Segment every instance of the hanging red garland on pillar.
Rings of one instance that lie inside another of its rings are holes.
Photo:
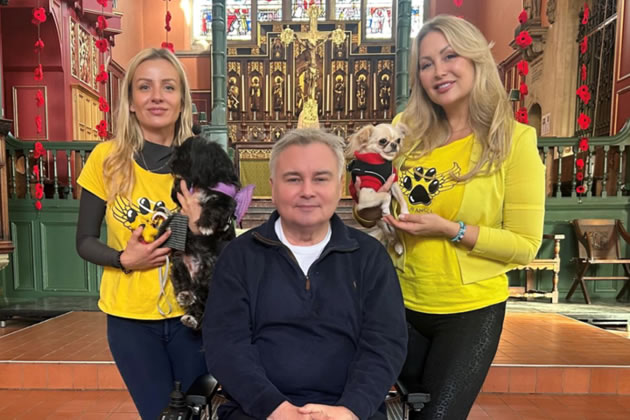
[[[170,42],[169,43],[168,36],[169,33],[172,29],[170,23],[172,19],[172,16],[168,8],[170,0],[165,0],[166,9],[165,18],[165,35],[166,41],[162,42],[161,47],[162,48],[170,50],[173,53],[175,53],[174,48],[174,44]]]
[[[576,159],[576,181],[580,183],[576,188],[576,193],[581,195],[586,193],[586,187],[583,182],[585,177],[584,172],[585,164],[582,158]],[[591,98],[591,94],[588,85],[584,83],[577,89],[576,94],[579,97],[583,104],[587,105]],[[591,118],[583,112],[579,115],[577,122],[581,130],[587,131],[591,125]],[[581,137],[578,143],[578,149],[582,152],[588,152],[589,148],[589,140],[586,135]],[[587,25],[589,20],[590,10],[586,2],[584,3],[581,21],[581,25]],[[588,50],[588,37],[584,36],[583,40],[579,43],[580,55],[585,55]],[[585,64],[582,64],[580,72],[580,78],[582,82],[587,82],[587,68]]]
[[[104,64],[105,60],[105,56],[110,47],[108,40],[105,37],[104,31],[108,26],[108,22],[104,15],[104,10],[108,4],[108,0],[96,0],[101,6],[101,14],[97,19],[97,24],[96,26],[99,37],[95,44],[96,47],[99,51],[99,59],[100,63],[99,68],[99,72],[94,78],[101,84],[106,84],[108,77]],[[99,93],[99,109],[103,113],[103,117],[96,127],[98,135],[101,139],[106,139],[108,136],[107,119],[107,113],[110,109],[109,105],[105,97]],[[102,90],[99,87],[99,92]]]
[[[34,44],[34,52],[37,58],[37,64],[33,72],[33,79],[37,82],[41,82],[44,77],[43,67],[41,63],[41,53],[45,46],[41,38],[41,24],[47,21],[46,10],[40,6],[40,1],[38,0],[37,5],[32,11],[32,18],[31,23],[37,27],[37,39]],[[44,196],[43,178],[40,172],[40,159],[48,154],[40,141],[37,141],[34,146],[33,156],[37,163],[33,165],[32,169],[35,182],[35,191],[34,195],[36,200],[34,204],[38,211],[42,209],[42,205],[41,201]],[[45,98],[42,89],[38,87],[35,97],[35,102],[37,110],[34,120],[36,131],[36,137],[40,137],[43,132],[42,108],[45,104]]]
[[[517,63],[517,70],[521,80],[519,87],[520,98],[523,98],[530,93],[526,81],[526,77],[529,71],[529,67],[528,63],[524,58]],[[523,50],[527,49],[533,41],[528,31],[523,29],[515,38],[515,43]],[[518,109],[515,114],[515,120],[524,124],[528,124],[528,115],[527,108],[523,106]],[[528,19],[528,12],[524,9],[518,14],[518,20],[520,25],[524,25]]]

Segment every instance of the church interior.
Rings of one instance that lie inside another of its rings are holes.
[[[630,221],[630,2],[623,0],[12,0],[0,0],[0,419],[140,419],[108,350],[105,317],[96,306],[102,269],[79,258],[74,247],[81,188],[76,181],[93,147],[113,136],[114,115],[128,62],[141,48],[170,48],[182,63],[191,89],[194,122],[205,137],[222,145],[230,155],[242,184],[255,184],[254,201],[240,228],[251,228],[266,220],[273,209],[268,167],[272,144],[296,127],[318,127],[346,138],[366,124],[388,123],[405,108],[408,99],[410,46],[424,21],[441,14],[451,14],[473,22],[493,45],[492,54],[517,119],[536,128],[539,153],[546,169],[545,236],[535,261],[510,272],[510,299],[499,350],[469,419],[626,419],[630,417],[630,239]],[[347,223],[357,227],[352,215],[352,202],[347,187],[336,213]]]

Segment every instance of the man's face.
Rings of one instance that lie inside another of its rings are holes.
[[[294,231],[315,232],[327,229],[329,221],[335,211],[341,196],[342,185],[335,155],[327,145],[320,143],[313,143],[305,146],[297,145],[289,146],[277,156],[275,163],[275,172],[271,177],[272,191],[272,199],[283,221],[283,226]]]

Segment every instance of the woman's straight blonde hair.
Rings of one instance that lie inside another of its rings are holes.
[[[179,145],[187,138],[192,136],[192,101],[189,85],[183,68],[180,62],[173,53],[166,49],[147,48],[141,51],[131,59],[120,89],[120,99],[116,117],[115,136],[113,141],[114,145],[111,153],[103,162],[103,175],[107,192],[108,202],[114,201],[116,195],[130,196],[135,181],[133,167],[134,155],[143,149],[144,136],[135,113],[130,111],[130,104],[132,100],[132,84],[138,66],[146,61],[162,59],[168,61],[175,69],[180,80],[181,106],[180,114],[175,124],[174,146]]]
[[[503,162],[509,153],[514,125],[514,116],[504,87],[501,82],[497,68],[490,50],[492,46],[474,25],[463,19],[447,15],[439,15],[425,23],[413,42],[410,63],[411,92],[408,104],[402,116],[402,121],[409,127],[413,137],[406,144],[403,156],[418,158],[445,144],[451,133],[445,112],[442,107],[432,102],[420,83],[419,74],[420,43],[429,32],[440,32],[458,55],[471,60],[474,68],[474,81],[469,102],[469,122],[475,138],[482,146],[481,158],[468,173],[458,178],[465,181],[482,170],[487,173],[494,172]]]

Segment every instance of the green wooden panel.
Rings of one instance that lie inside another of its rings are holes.
[[[42,290],[49,292],[65,292],[69,291],[80,292],[90,292],[90,284],[87,263],[76,253],[74,245],[76,232],[76,222],[60,222],[51,221],[40,224],[41,234],[42,266]]]
[[[33,243],[35,243],[33,225],[32,221],[16,221],[11,223],[12,238],[17,238],[17,242],[23,245],[18,249],[16,246],[11,258],[10,267],[12,276],[10,280],[14,290],[27,291],[32,291],[36,290],[36,272],[35,261],[37,257],[34,252],[29,252],[34,249]]]

